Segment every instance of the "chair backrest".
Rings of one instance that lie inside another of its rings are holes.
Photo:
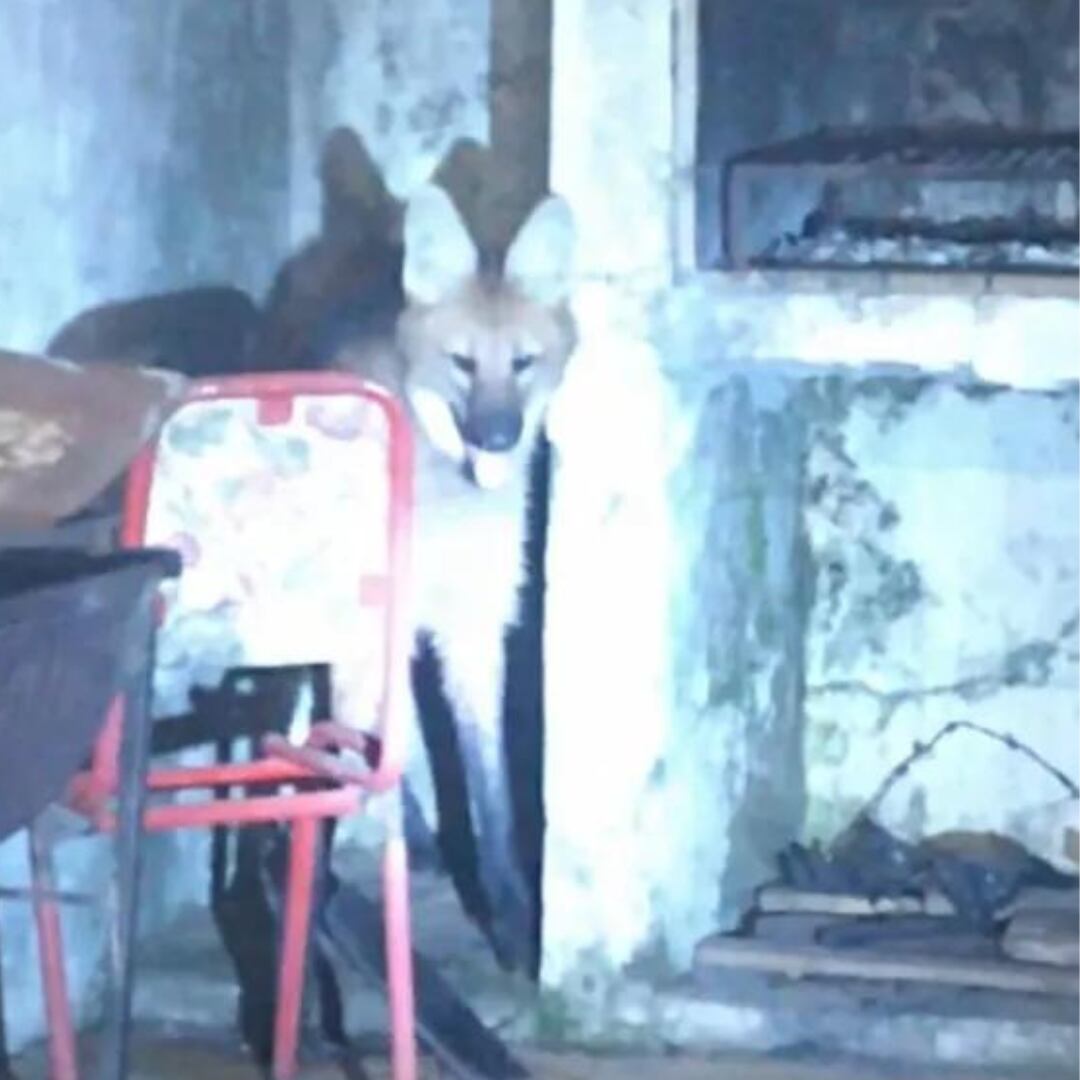
[[[408,652],[402,639],[411,505],[411,441],[401,410],[387,392],[352,375],[326,372],[240,376],[198,382],[130,472],[121,529],[123,544],[165,546],[180,551],[184,569],[179,578],[164,585],[154,684],[154,715],[186,712],[188,692],[193,684],[215,685],[228,666],[329,662],[333,668],[336,719],[367,729],[380,729]]]

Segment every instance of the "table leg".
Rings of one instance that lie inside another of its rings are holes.
[[[134,951],[137,927],[139,881],[141,866],[142,819],[146,801],[146,778],[150,748],[151,692],[153,665],[152,626],[148,617],[147,633],[151,640],[145,665],[127,688],[120,752],[112,885],[110,899],[112,907],[109,931],[109,979],[97,1074],[100,1080],[127,1080],[129,1067],[129,1042],[133,993]]]

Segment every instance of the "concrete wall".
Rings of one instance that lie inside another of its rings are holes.
[[[996,0],[983,4],[936,0],[912,5],[904,0],[871,0],[858,6],[835,0],[808,5],[789,0],[762,5],[746,0],[707,0],[702,6],[702,108],[701,150],[704,161],[719,162],[739,150],[804,133],[823,125],[926,125],[960,123],[1000,124],[1012,129],[1053,132],[1075,129],[1080,119],[1075,91],[1080,17],[1076,0]]]
[[[317,0],[292,4],[290,236],[296,245],[320,231],[321,159],[326,140],[336,128],[345,127],[359,135],[371,160],[356,156],[346,183],[358,197],[371,201],[373,184],[369,173],[373,165],[391,198],[399,200],[433,176],[450,191],[483,246],[503,246],[547,188],[551,0],[472,0],[468,4],[442,0],[396,5],[367,0]]]
[[[1077,572],[1080,537],[1076,392],[1021,392],[945,379],[856,376],[819,382],[812,387],[805,517],[816,579],[807,640],[806,760],[807,812],[804,832],[827,841],[864,805],[893,766],[952,721],[965,720],[1018,740],[1075,781],[1080,750],[1077,693]],[[1044,857],[1063,862],[1061,825],[1075,816],[1076,807],[1062,783],[1031,759],[967,728],[950,737],[895,785],[879,809],[879,820],[902,835],[915,838],[948,829],[989,829],[1018,838]]]
[[[1073,771],[1078,710],[1074,671],[1077,486],[1074,391],[1055,390],[1079,374],[1075,288],[1045,280],[793,274],[674,277],[677,201],[689,179],[676,170],[675,35],[670,6],[642,0],[557,0],[554,25],[552,187],[567,196],[581,224],[580,283],[574,300],[583,339],[551,417],[555,470],[547,568],[544,931],[542,974],[548,1018],[564,1031],[603,1039],[628,1026],[644,1033],[660,1014],[652,993],[672,971],[684,971],[699,937],[733,922],[785,838],[829,834],[914,743],[956,712],[1025,737]],[[950,772],[961,754],[974,787],[998,799],[1013,757],[958,735],[940,762],[916,774],[923,793],[897,792],[886,823],[1008,829],[1045,851],[1055,843],[1056,789],[1025,766],[1027,784],[987,812],[964,798]],[[819,506],[823,446],[841,442],[850,460],[845,485],[893,508],[878,519]],[[839,601],[848,621],[830,621],[827,584],[834,550],[853,564]],[[971,678],[989,695],[977,703],[936,690]],[[898,694],[903,706],[879,732],[879,692]],[[849,698],[826,700],[827,684],[851,677]],[[906,393],[918,373],[933,376],[924,395]],[[732,1014],[726,1034],[737,1039],[748,1021]]]

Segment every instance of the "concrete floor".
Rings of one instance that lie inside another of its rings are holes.
[[[939,1068],[924,1070],[896,1069],[852,1063],[795,1061],[743,1056],[707,1059],[687,1057],[605,1057],[574,1053],[524,1050],[521,1055],[536,1080],[1022,1080],[1060,1080],[1056,1077],[1037,1077],[1030,1073],[996,1073],[943,1070]],[[212,1041],[154,1039],[143,1037],[136,1040],[132,1080],[225,1080],[260,1080],[261,1075],[236,1047]],[[389,1080],[390,1074],[385,1061],[366,1059],[346,1068],[331,1063],[304,1067],[298,1080]],[[49,1080],[43,1053],[39,1048],[16,1061],[16,1071],[20,1080]],[[451,1080],[451,1076],[431,1062],[425,1062],[420,1080]]]
[[[415,943],[469,999],[484,1020],[504,1037],[537,1080],[1065,1080],[1076,1077],[1076,1069],[1056,1073],[983,1069],[955,1070],[936,1065],[901,1067],[830,1059],[798,1050],[755,1055],[745,1053],[716,1056],[598,1056],[577,1051],[545,1050],[530,1021],[532,992],[499,973],[481,936],[463,917],[443,878],[418,872],[412,882]],[[237,993],[233,972],[206,911],[191,910],[164,934],[140,945],[135,1001],[137,1031],[132,1080],[211,1080],[256,1080],[260,1075],[247,1056],[235,1028]],[[347,1031],[367,1047],[373,1035],[382,1041],[386,1021],[383,997],[373,987],[345,978]],[[329,1062],[304,1068],[302,1080],[389,1080],[386,1063],[367,1051],[345,1067]],[[44,1050],[38,1047],[17,1062],[18,1080],[47,1080]],[[443,1080],[451,1075],[427,1061],[422,1080]],[[350,866],[345,878],[359,881],[370,875],[371,867]]]

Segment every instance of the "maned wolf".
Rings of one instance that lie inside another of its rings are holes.
[[[427,185],[410,200],[405,209],[402,281],[405,303],[392,338],[360,340],[342,346],[333,363],[384,384],[407,404],[416,440],[413,612],[414,638],[428,634],[442,665],[444,691],[453,711],[463,762],[482,885],[492,908],[492,941],[505,966],[524,964],[531,906],[515,856],[513,818],[502,727],[505,632],[517,617],[522,582],[530,460],[541,431],[549,399],[560,382],[576,337],[567,306],[575,231],[567,204],[551,196],[536,206],[511,243],[499,267],[483,259],[450,198],[438,186]],[[430,825],[434,823],[435,810],[431,791],[419,793]],[[414,724],[413,744],[421,746]]]

